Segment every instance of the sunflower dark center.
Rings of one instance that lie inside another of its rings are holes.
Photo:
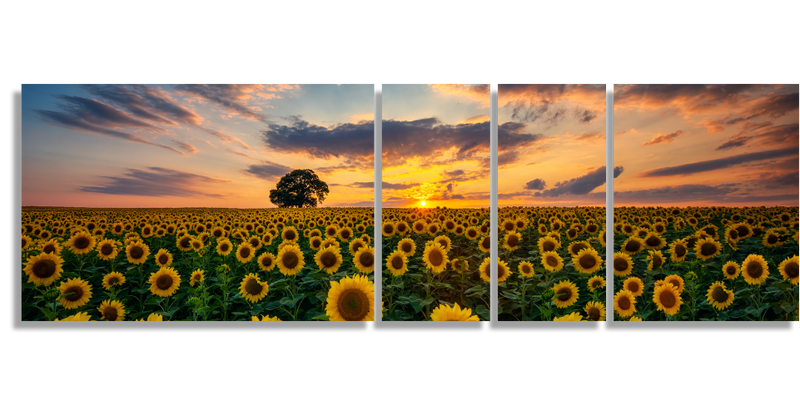
[[[385,225],[384,226],[384,230],[386,233],[390,233],[390,234],[394,232],[394,227],[391,225],[387,225],[389,224]]]
[[[579,262],[581,266],[585,269],[589,269],[594,267],[597,263],[596,259],[593,255],[589,254],[585,254],[580,258]]]
[[[64,291],[64,298],[68,301],[74,302],[79,300],[83,297],[84,293],[83,289],[79,286],[71,286]]]
[[[728,232],[728,237],[731,239],[738,239],[739,235],[739,234],[735,229],[734,231],[733,229]]]
[[[391,263],[392,267],[397,270],[402,269],[403,265],[403,260],[401,257],[397,256],[396,255],[393,259],[392,257]]]
[[[161,265],[165,265],[168,261],[168,257],[166,254],[162,254],[161,256],[160,254],[158,261]]]
[[[777,242],[778,240],[778,239],[777,235],[773,234],[769,234],[767,238],[768,243],[773,244]]]
[[[369,300],[367,294],[358,289],[347,289],[339,295],[337,303],[337,309],[342,318],[348,321],[361,321],[369,314]]]
[[[112,285],[117,285],[120,281],[121,280],[117,277],[112,277],[107,280],[108,285],[114,286]]]
[[[546,251],[554,251],[555,249],[555,243],[551,241],[545,241],[542,245],[543,250]]]
[[[596,280],[592,282],[592,287],[595,288],[599,288],[601,286],[601,282],[598,280]]]
[[[749,229],[745,226],[740,226],[735,229],[738,231],[738,235],[741,237],[744,237],[748,235],[749,233]]]
[[[620,272],[625,271],[627,270],[629,266],[628,261],[623,258],[615,258],[614,261],[614,268],[615,270]]]
[[[260,294],[263,290],[263,286],[255,279],[250,279],[245,285],[245,291],[250,295],[256,296]]]
[[[347,230],[343,230],[340,235],[341,235],[342,239],[349,239],[350,237],[351,236],[349,231]]]
[[[506,275],[506,268],[501,265],[498,265],[498,280],[503,279]]]
[[[223,244],[221,245],[220,246],[220,250],[224,252],[228,251],[230,247],[228,244]]]
[[[118,314],[116,308],[109,306],[103,310],[103,317],[108,321],[116,321]]]
[[[576,255],[581,252],[580,251],[589,247],[589,246],[584,243],[580,242],[582,243],[577,243],[573,245],[571,249],[571,253],[574,255]]]
[[[626,284],[626,288],[632,293],[636,293],[640,290],[639,285],[638,283],[634,281],[631,281]]]
[[[133,246],[130,251],[130,254],[131,258],[136,259],[140,259],[144,254],[144,250],[139,246]]]
[[[80,249],[84,249],[88,247],[90,243],[89,239],[85,237],[80,237],[75,240],[74,245],[76,248]]]
[[[240,254],[242,258],[246,258],[250,256],[251,252],[251,249],[248,247],[244,247],[240,250]]]
[[[183,237],[180,241],[180,243],[181,247],[185,248],[189,248],[191,245],[191,241],[189,237]]]
[[[623,297],[620,297],[617,304],[619,308],[623,310],[627,310],[631,308],[631,303],[630,299],[626,296],[621,296]]]
[[[531,267],[527,265],[523,265],[521,268],[521,272],[526,275],[531,273],[532,272],[532,268]]]
[[[660,296],[659,296],[662,306],[668,309],[674,307],[677,302],[676,298],[673,292],[669,290],[666,290],[661,292]]]
[[[481,244],[484,249],[490,249],[491,245],[491,241],[489,237],[485,237]]]
[[[167,274],[161,274],[156,280],[156,286],[161,290],[166,290],[170,288],[173,284],[173,277]]]
[[[662,266],[663,262],[661,256],[655,255],[653,255],[652,258],[653,267],[655,268],[659,268]]]
[[[786,273],[789,278],[797,278],[799,274],[798,265],[799,264],[794,262],[790,262],[786,264],[784,268],[784,272]]]
[[[359,261],[362,266],[367,267],[373,266],[374,262],[374,257],[372,253],[370,252],[363,252],[360,256]]]
[[[558,264],[558,260],[555,256],[549,255],[548,257],[547,255],[546,262],[547,264],[552,267],[556,267]]]
[[[109,244],[104,244],[101,248],[101,253],[106,256],[111,254],[113,250],[113,246],[112,246]]]
[[[406,253],[410,253],[412,249],[411,243],[406,242],[402,244],[401,245],[400,247],[402,251]]]
[[[299,258],[295,252],[286,252],[283,256],[282,260],[285,267],[292,269],[297,266],[299,262]]]
[[[717,250],[716,245],[710,242],[706,242],[708,243],[704,243],[701,247],[701,253],[706,256],[710,256],[716,254]]]
[[[440,266],[443,262],[444,259],[442,253],[438,250],[432,250],[430,253],[428,258],[430,262],[433,266]]]
[[[731,276],[735,275],[737,271],[736,270],[735,266],[730,265],[725,268],[726,275],[727,274]]]
[[[519,242],[519,238],[515,235],[510,235],[508,238],[507,242],[510,247],[516,247]]]
[[[593,320],[594,321],[599,321],[600,317],[600,313],[599,309],[595,307],[591,307],[587,312],[589,318]]]
[[[514,223],[508,222],[504,224],[504,226],[506,231],[510,231],[515,229],[515,227]]]
[[[285,233],[284,238],[285,239],[289,240],[293,240],[296,238],[296,234],[294,231],[290,230],[289,230]]]
[[[57,266],[54,260],[48,259],[43,259],[36,262],[33,267],[33,274],[40,278],[47,278],[53,275],[56,271]]]
[[[262,265],[266,267],[270,267],[272,264],[272,258],[269,256],[264,256],[261,261]]]
[[[676,255],[676,257],[682,257],[686,255],[686,249],[683,245],[679,244],[680,245],[676,245],[674,251]]]
[[[556,296],[558,300],[564,302],[569,301],[572,296],[572,290],[569,288],[564,287],[556,291]]]
[[[762,276],[763,272],[763,268],[761,264],[759,262],[753,261],[749,263],[748,264],[746,269],[748,274],[751,278],[757,279]]]
[[[722,287],[718,286],[713,290],[711,295],[713,300],[719,303],[723,303],[727,301],[728,299],[728,294]]]
[[[626,244],[625,249],[630,252],[635,252],[639,250],[640,249],[640,245],[639,241],[635,240],[631,240]]]
[[[321,255],[320,260],[324,267],[329,268],[327,267],[332,267],[336,264],[337,260],[336,256],[333,252],[327,251]]]
[[[471,229],[467,231],[467,235],[470,237],[474,237],[478,234],[477,233],[474,229]]]
[[[647,238],[645,243],[650,247],[656,247],[660,246],[661,242],[661,240],[658,236],[652,235],[651,236]]]

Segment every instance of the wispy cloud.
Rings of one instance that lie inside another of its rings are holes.
[[[108,184],[99,186],[86,186],[78,189],[84,192],[118,195],[166,197],[203,197],[222,198],[223,194],[201,191],[201,186],[216,185],[230,182],[205,176],[161,167],[149,167],[148,170],[128,169],[122,177],[106,176],[101,177],[108,180]]]
[[[786,148],[782,149],[736,155],[724,158],[702,161],[675,166],[660,168],[643,172],[638,176],[645,177],[681,176],[728,168],[750,162],[765,160],[794,155],[798,153],[797,148]]]

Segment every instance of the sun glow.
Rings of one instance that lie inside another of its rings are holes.
[[[421,207],[422,206],[425,206],[426,204],[426,200],[425,202],[424,200],[420,202]]]

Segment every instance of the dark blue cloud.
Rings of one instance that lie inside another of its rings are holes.
[[[250,165],[244,171],[245,173],[262,179],[271,181],[280,179],[283,176],[292,171],[292,168],[276,163],[263,161],[261,164]]]
[[[533,180],[528,182],[524,187],[525,190],[544,190],[546,187],[546,182],[542,179],[535,179]]]
[[[115,195],[126,195],[160,197],[204,197],[221,198],[225,196],[217,193],[210,193],[198,190],[196,187],[200,185],[215,185],[230,182],[209,177],[160,167],[149,167],[148,170],[128,169],[123,177],[105,176],[101,177],[110,181],[108,184],[100,186],[87,186],[79,188],[79,191]]]
[[[643,177],[682,176],[736,166],[746,163],[788,156],[797,155],[799,150],[796,147],[788,148],[759,152],[742,154],[719,159],[710,160],[675,166],[661,168],[643,172],[639,175]]]
[[[588,194],[596,188],[606,183],[606,167],[602,166],[583,176],[556,183],[554,187],[550,189],[536,192],[534,195],[538,197],[558,197],[564,195],[584,195]],[[618,177],[624,170],[622,166],[616,166],[614,169],[614,178]]]

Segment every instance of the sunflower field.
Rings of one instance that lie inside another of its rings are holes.
[[[383,239],[381,254],[385,261],[382,294],[385,311],[384,320],[391,321],[489,321],[491,312],[490,294],[491,284],[489,262],[491,243],[498,243],[498,313],[500,321],[548,321],[571,320],[604,321],[606,316],[605,301],[605,267],[602,259],[605,251],[605,209],[595,207],[553,208],[509,207],[498,210],[499,229],[490,230],[490,211],[486,209],[384,209],[381,214]],[[492,235],[500,235],[495,242]]]
[[[798,207],[708,207],[662,208],[621,207],[615,209],[614,276],[614,319],[636,321],[743,321],[798,320]]]
[[[374,321],[374,285],[373,208],[321,208],[244,210],[228,209],[101,209],[22,207],[22,321],[90,320],[121,321],[145,320],[152,321],[292,321],[297,320]]]

